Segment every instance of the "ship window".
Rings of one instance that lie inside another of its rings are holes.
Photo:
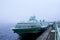
[[[36,26],[32,26],[30,27],[34,27]]]

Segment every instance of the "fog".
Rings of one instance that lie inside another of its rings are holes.
[[[45,19],[47,21],[59,21],[60,20],[59,16],[60,18],[60,0],[0,0],[0,23],[16,23],[17,22],[24,21],[28,20],[30,16],[36,16],[38,20],[39,19],[40,20],[41,18],[41,20]]]

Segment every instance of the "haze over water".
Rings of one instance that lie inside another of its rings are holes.
[[[10,28],[14,27],[17,22],[26,21],[28,20],[30,16],[36,16],[38,20],[42,19],[41,20],[45,19],[47,21],[60,21],[60,17],[59,19],[60,15],[60,0],[0,0],[0,40],[18,40],[19,35],[13,32]]]
[[[0,22],[7,23],[14,23],[18,22],[22,20],[23,22],[23,20],[27,20],[30,16],[34,16],[34,14],[37,18],[38,19],[43,19],[41,20],[45,19],[47,21],[59,21],[60,20],[59,16],[60,18],[60,0],[0,0]]]

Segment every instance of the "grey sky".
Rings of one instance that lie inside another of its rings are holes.
[[[60,0],[0,0],[0,22],[6,22],[4,23],[8,22],[9,23],[16,22],[28,19],[29,17],[34,15],[38,18],[36,19],[45,19],[47,21],[53,21],[57,20],[55,21],[60,20],[59,16],[60,18]]]

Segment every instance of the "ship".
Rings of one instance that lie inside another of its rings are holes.
[[[36,18],[36,16],[32,16],[32,18],[31,16],[27,22],[21,22],[17,23],[15,27],[11,29],[15,32],[13,33],[16,33],[21,36],[23,40],[27,40],[25,39],[30,40],[35,40],[35,38],[36,38],[44,32],[48,27],[49,23],[44,21],[43,19],[43,21],[39,20],[39,22]]]

